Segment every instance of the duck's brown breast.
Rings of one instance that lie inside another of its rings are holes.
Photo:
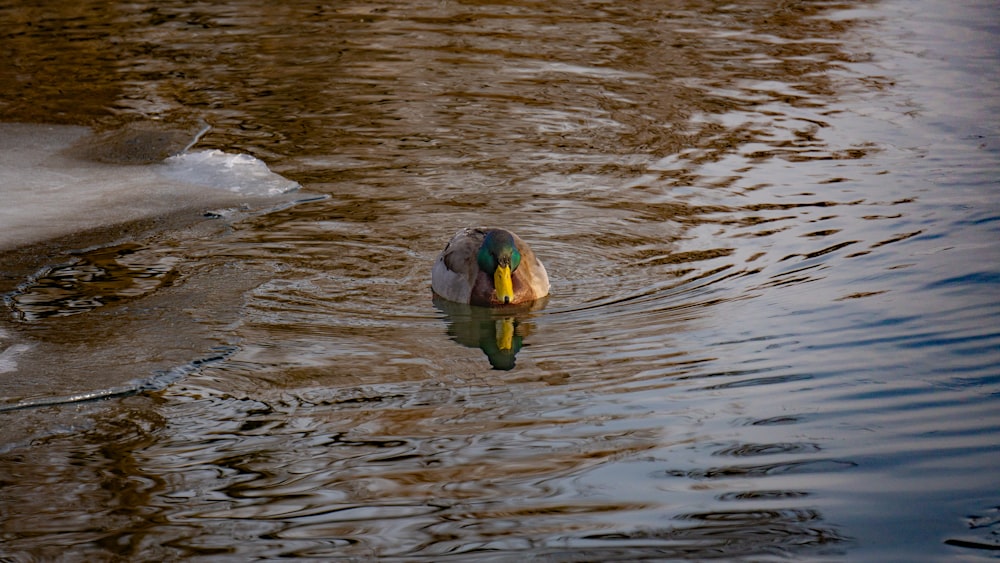
[[[470,297],[470,304],[474,305],[495,307],[506,305],[497,299],[494,284],[491,275],[479,270]],[[514,298],[510,304],[517,304],[535,300],[543,296],[537,294],[528,282],[523,272],[519,270],[513,273],[512,278]]]

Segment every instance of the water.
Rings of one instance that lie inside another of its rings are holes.
[[[745,559],[968,560],[993,558],[1000,543],[998,444],[1000,253],[997,8],[990,2],[789,3],[759,2],[342,3],[334,7],[241,3],[0,8],[7,25],[0,41],[15,63],[2,70],[0,120],[112,125],[140,116],[174,123],[202,119],[213,126],[197,147],[253,155],[322,199],[228,222],[134,235],[72,254],[36,257],[39,275],[8,278],[8,317],[1,329],[4,408],[0,463],[1,550],[14,559],[246,560],[255,558],[485,560]],[[428,270],[453,231],[477,224],[505,225],[529,241],[550,272],[553,295],[534,310],[495,314],[431,302]],[[514,326],[516,355],[497,356],[496,334]]]

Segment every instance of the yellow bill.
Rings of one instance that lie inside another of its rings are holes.
[[[497,330],[496,333],[496,342],[499,350],[503,351],[512,350],[514,334],[515,329],[513,319],[509,318],[496,321]]]
[[[494,285],[497,297],[500,302],[509,303],[514,300],[513,286],[510,267],[498,265],[494,274]]]

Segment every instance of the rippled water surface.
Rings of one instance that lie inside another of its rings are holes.
[[[14,560],[356,558],[607,560],[670,559],[970,560],[995,557],[1000,546],[1000,185],[1000,9],[991,1],[956,2],[552,2],[126,3],[87,2],[35,7],[0,1],[0,120],[109,127],[137,119],[211,124],[198,146],[252,154],[303,187],[306,202],[224,224],[117,236],[4,261],[5,311],[0,330],[0,552]],[[509,227],[531,243],[551,274],[552,295],[529,310],[493,312],[431,301],[429,266],[459,227],[482,224]],[[512,352],[500,351],[496,340],[513,328]]]

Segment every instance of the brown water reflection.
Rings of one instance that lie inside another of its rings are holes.
[[[996,84],[990,77],[993,7],[970,2],[945,15],[931,3],[792,3],[761,0],[726,4],[711,2],[347,2],[328,7],[300,3],[0,5],[0,45],[13,63],[0,69],[0,120],[89,123],[108,128],[140,118],[214,126],[200,145],[253,154],[312,193],[330,196],[219,227],[139,237],[83,252],[61,273],[76,280],[99,267],[109,278],[65,293],[55,280],[7,299],[19,317],[0,326],[0,345],[32,346],[2,383],[6,401],[124,387],[132,392],[111,400],[1,411],[0,551],[27,557],[240,560],[277,557],[604,560],[646,558],[897,558],[967,556],[992,546],[995,524],[967,530],[968,514],[993,514],[996,478],[998,307]],[[528,237],[552,276],[552,295],[543,308],[502,319],[485,311],[434,306],[429,288],[429,267],[446,238],[462,225],[501,224]],[[960,57],[966,64],[941,85],[935,77]],[[512,330],[510,355],[493,349]],[[940,101],[962,95],[962,108]]]
[[[11,513],[5,532],[20,539],[14,545],[60,533],[59,549],[76,545],[81,555],[111,552],[125,557],[225,556],[449,556],[530,549],[539,556],[570,559],[741,555],[839,543],[845,540],[814,511],[806,508],[685,514],[669,527],[619,532],[606,520],[618,513],[657,514],[657,503],[613,498],[577,479],[615,459],[643,457],[665,443],[656,429],[616,431],[588,428],[588,417],[572,412],[542,420],[525,419],[502,393],[486,388],[460,390],[410,388],[405,395],[379,396],[376,390],[357,389],[336,398],[332,392],[311,404],[267,405],[255,400],[205,396],[210,390],[184,386],[190,400],[167,409],[168,420],[149,418],[142,397],[126,401],[126,408],[105,416],[99,426],[86,433],[86,458],[61,448],[60,439],[28,451],[17,461],[42,471],[51,490],[93,503],[85,519],[39,509],[29,501],[48,494],[44,488],[15,488],[24,498],[9,497]],[[79,528],[91,518],[105,523],[107,532]],[[27,474],[11,475],[20,482],[35,481]],[[220,418],[206,421],[205,412],[215,412]],[[31,454],[43,451],[50,457],[40,460]],[[233,539],[252,538],[252,547]],[[88,470],[74,469],[83,461]],[[796,495],[784,492],[780,501]]]

